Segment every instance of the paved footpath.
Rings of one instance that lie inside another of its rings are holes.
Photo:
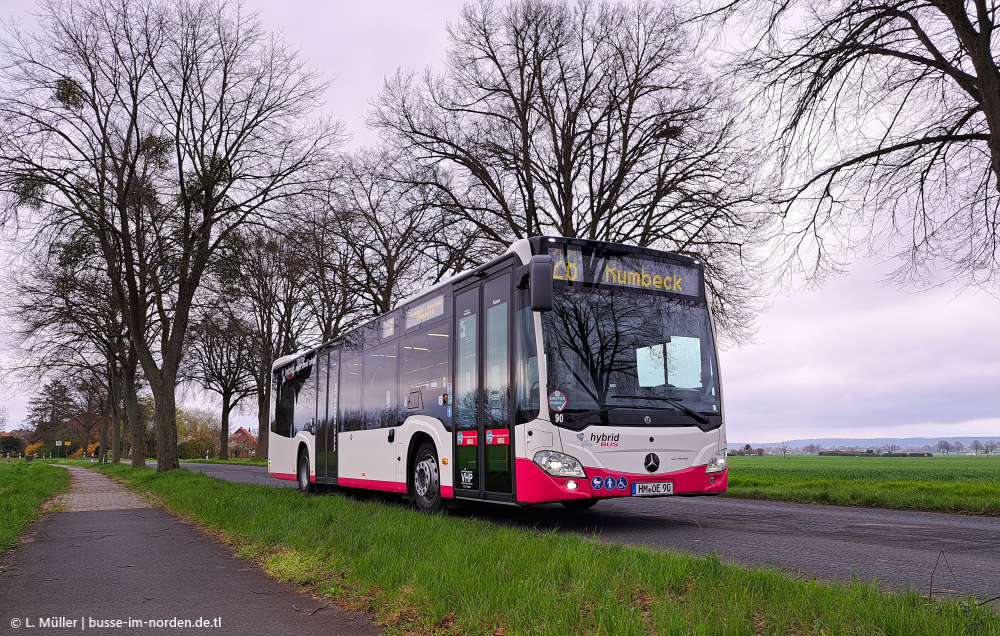
[[[72,476],[72,491],[55,498],[50,512],[31,525],[21,545],[7,554],[0,564],[0,634],[38,635],[80,632],[117,635],[140,634],[282,635],[325,634],[369,636],[381,631],[363,615],[345,612],[338,606],[295,591],[294,586],[273,581],[254,562],[235,558],[227,546],[195,527],[153,506],[110,478],[90,469],[67,467]]]

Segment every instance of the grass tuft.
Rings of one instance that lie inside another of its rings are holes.
[[[0,552],[14,546],[27,525],[41,514],[41,505],[58,493],[69,490],[70,478],[68,471],[39,462],[27,462],[22,459],[12,460],[0,460]]]

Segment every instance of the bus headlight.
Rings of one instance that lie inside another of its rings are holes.
[[[558,477],[586,477],[585,473],[581,464],[578,460],[571,456],[559,452],[543,450],[536,453],[533,461],[549,474]]]
[[[711,457],[707,464],[706,473],[715,473],[724,471],[727,466],[727,461],[726,450],[720,450]]]

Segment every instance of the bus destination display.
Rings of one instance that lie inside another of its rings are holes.
[[[593,283],[598,285],[662,291],[696,297],[700,295],[700,273],[697,269],[637,254],[603,257],[596,252],[585,254],[581,249],[569,247],[549,250],[553,260],[553,279],[571,282]]]

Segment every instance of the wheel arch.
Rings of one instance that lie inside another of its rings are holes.
[[[444,493],[451,493],[453,477],[448,463],[452,447],[451,431],[447,429],[439,419],[417,414],[409,416],[401,425],[397,433],[401,443],[406,445],[400,448],[400,454],[404,462],[402,465],[408,496],[412,491],[411,477],[413,469],[413,461],[417,450],[424,441],[431,442],[438,456],[440,472],[439,476],[441,485]]]
[[[405,473],[406,477],[406,488],[408,494],[412,494],[414,486],[413,481],[413,476],[414,462],[417,451],[424,442],[429,442],[434,448],[438,456],[438,461],[441,462],[441,454],[438,443],[431,434],[422,430],[416,430],[410,438],[406,455]]]
[[[309,464],[310,478],[314,479],[316,468],[315,462],[316,458],[315,445],[315,436],[311,435],[308,431],[299,431],[292,440],[296,446],[294,456],[294,470],[298,471],[298,462],[303,452],[307,453]]]
[[[310,483],[315,483],[315,460],[314,453],[310,452],[309,444],[304,440],[299,439],[295,455],[295,464],[296,478],[298,472],[300,460],[303,454],[306,454],[307,458],[309,475],[308,476]]]

